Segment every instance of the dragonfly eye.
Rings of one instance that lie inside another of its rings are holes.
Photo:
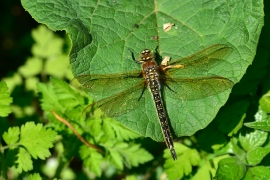
[[[141,54],[146,55],[150,53],[151,51],[149,49],[145,49],[141,51]]]
[[[155,58],[155,54],[151,51],[149,49],[145,49],[143,50],[142,50],[139,56],[138,60],[141,61],[147,61],[151,60]]]

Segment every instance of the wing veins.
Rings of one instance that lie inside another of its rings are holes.
[[[145,82],[141,82],[121,92],[108,97],[95,102],[86,107],[85,110],[86,113],[89,112],[88,109],[90,110],[94,106],[96,106],[102,110],[107,116],[112,117],[119,116],[128,112],[129,111],[133,110],[139,103],[138,99],[141,92],[141,91],[138,90],[142,90],[144,83]],[[133,100],[134,103],[131,104],[127,101],[129,100]],[[128,105],[124,106],[125,102]],[[130,104],[133,107],[129,107]]]
[[[231,80],[220,76],[211,76],[207,77],[186,78],[167,78],[165,82],[172,90],[176,89],[179,90],[175,93],[173,93],[169,91],[167,91],[172,97],[183,100],[192,100],[199,99],[218,94],[232,87],[234,84]]]
[[[176,65],[180,64],[183,65],[187,65],[189,64],[198,62],[203,60],[216,59],[223,60],[221,59],[225,57],[224,56],[228,55],[230,51],[233,48],[231,48],[224,44],[218,44],[211,46],[200,51],[192,55],[175,61],[169,64],[172,65]]]

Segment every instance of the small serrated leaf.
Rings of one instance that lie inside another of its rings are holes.
[[[268,168],[264,166],[257,166],[255,167],[250,167],[248,170],[244,180],[264,180],[269,179],[270,176],[270,172],[269,168]]]
[[[263,121],[253,122],[243,124],[245,125],[245,126],[259,130],[270,132],[270,118],[267,119]]]
[[[169,179],[181,179],[184,175],[188,175],[190,174],[192,170],[192,166],[196,166],[198,165],[200,161],[200,157],[198,152],[194,149],[191,149],[179,143],[175,143],[175,150],[177,153],[178,158],[175,162],[171,157],[171,155],[168,149],[165,150],[164,156],[166,159],[164,166],[166,172]]]
[[[123,170],[123,159],[118,151],[112,148],[110,148],[108,149],[109,155],[108,155],[109,157],[108,158],[110,161],[117,169],[122,170]]]
[[[2,79],[6,82],[6,83],[9,89],[9,92],[12,92],[16,86],[18,86],[22,85],[22,80],[23,82],[21,75],[17,72],[15,72],[12,77],[6,77]]]
[[[102,127],[105,134],[108,138],[112,139],[116,139],[120,141],[134,139],[139,137],[140,136],[136,133],[126,128],[119,123],[114,120],[110,119],[111,118],[107,118],[103,120],[103,125]]]
[[[216,174],[216,178],[219,179],[228,179],[239,180],[243,178],[246,172],[246,168],[245,164],[244,164],[236,157],[229,157],[231,158],[226,158],[219,161],[218,165],[218,169]]]
[[[249,151],[248,151],[246,156],[248,164],[251,165],[255,165],[259,164],[264,157],[270,152],[270,148],[257,147],[253,149]]]
[[[38,159],[36,158],[44,159],[50,156],[49,148],[53,147],[52,141],[53,142],[54,141],[56,136],[56,132],[50,129],[47,129],[42,126],[42,124],[38,124],[36,125],[32,122],[28,122],[24,125],[22,125],[21,130],[21,137],[19,143],[25,147],[26,148],[33,158]]]
[[[79,153],[83,161],[84,166],[89,168],[89,170],[93,172],[93,173],[99,177],[101,176],[102,169],[101,168],[101,164],[103,159],[102,155],[95,150],[88,147],[84,145],[80,147]]]
[[[116,148],[121,155],[124,159],[126,163],[127,167],[131,168],[132,167],[138,167],[140,163],[141,164],[142,164],[152,160],[154,158],[149,152],[144,149],[139,146],[141,145],[133,144],[135,145],[130,145],[126,143],[119,143],[113,148]]]
[[[12,98],[10,97],[10,93],[8,92],[8,88],[6,83],[4,81],[0,81],[0,117],[4,117],[8,116],[8,115],[11,111],[10,105],[12,102]]]
[[[30,90],[35,91],[36,91],[36,85],[40,80],[36,77],[28,77],[30,78],[26,78],[25,82],[25,86],[28,91],[32,91]]]
[[[37,75],[41,73],[43,67],[43,63],[42,59],[41,59],[37,57],[30,57],[32,58],[28,58],[25,64],[18,69],[19,73],[24,77],[27,78]]]
[[[240,134],[239,137],[239,141],[241,145],[245,151],[248,151],[256,147],[259,147],[263,145],[267,139],[269,133],[258,130],[253,131],[255,132],[248,133],[244,136]]]
[[[33,162],[32,162],[30,154],[23,148],[19,148],[19,152],[17,156],[18,159],[17,159],[15,163],[16,165],[16,169],[20,174],[23,170],[24,171],[26,172],[33,169]]]
[[[101,126],[102,120],[98,118],[97,119],[91,120],[86,121],[87,132],[88,132],[92,135],[96,137],[97,136],[98,136],[101,131],[102,126],[101,128]]]
[[[71,109],[81,104],[84,104],[84,98],[72,89],[71,88],[66,82],[60,80],[55,78],[51,78],[52,85],[57,96],[59,101],[60,101],[60,104],[68,109]]]
[[[231,157],[229,154],[225,154],[225,155],[218,156],[212,159],[213,164],[209,164],[209,169],[211,172],[213,178],[216,174],[216,172],[218,168],[218,164],[221,159],[223,159]]]
[[[15,143],[19,140],[19,136],[20,132],[19,127],[12,127],[8,129],[8,132],[6,132],[3,134],[3,138],[8,145],[11,145]]]
[[[64,113],[67,118],[68,116],[68,119],[76,121],[80,119],[83,119],[82,113],[84,109],[85,108],[81,106],[77,106],[71,109],[69,109]],[[62,100],[61,103],[63,102]]]
[[[56,55],[61,54],[62,47],[63,45],[63,41],[62,39],[55,36],[52,31],[47,28],[46,26],[42,25],[32,31],[32,36],[36,42],[32,48],[32,52],[35,56],[43,58],[49,58]]]
[[[269,132],[270,130],[270,116],[259,106],[259,108],[256,114],[255,115],[255,120],[257,121],[253,122],[245,123],[244,125],[248,127],[260,130]]]
[[[35,173],[30,175],[29,174],[28,180],[42,180],[41,175],[40,177],[39,173]]]
[[[54,77],[61,78],[65,77],[66,76],[71,76],[66,74],[69,73],[71,73],[71,71],[69,63],[69,59],[68,55],[64,54],[60,55],[55,58],[51,58],[49,59],[45,62],[45,66],[44,68],[47,74],[48,74]],[[58,70],[61,69],[61,71]]]
[[[52,86],[46,85],[38,82],[37,87],[38,92],[40,92],[42,96],[40,97],[41,105],[42,109],[48,111],[54,110],[55,111],[63,112],[63,108],[61,104],[59,103],[58,98],[53,89]]]
[[[260,98],[259,103],[263,111],[270,112],[270,91],[267,92],[267,93],[263,95],[261,99]]]
[[[201,179],[206,180],[211,180],[211,177],[209,168],[207,164],[205,164],[205,165],[199,168],[197,172],[192,179],[193,180],[203,180]]]

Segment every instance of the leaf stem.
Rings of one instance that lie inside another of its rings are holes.
[[[92,144],[91,144],[84,139],[76,130],[68,121],[64,119],[59,116],[52,110],[51,109],[52,114],[56,117],[55,118],[62,122],[69,127],[80,140],[82,142],[89,147],[97,150],[98,152],[103,153],[103,151],[99,148],[96,146]]]

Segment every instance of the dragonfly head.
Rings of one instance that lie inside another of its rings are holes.
[[[150,61],[155,59],[155,53],[152,51],[148,49],[143,49],[145,50],[142,50],[139,56],[138,61],[143,62]]]

